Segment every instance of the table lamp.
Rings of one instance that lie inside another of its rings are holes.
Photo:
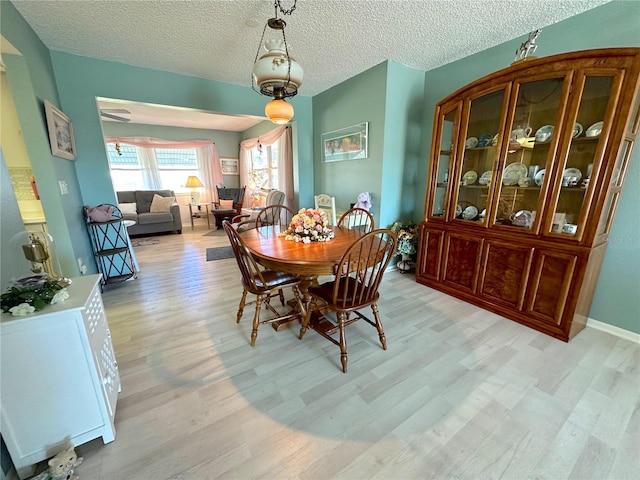
[[[184,186],[192,189],[190,194],[191,196],[191,204],[198,204],[199,202],[200,193],[198,189],[204,186],[197,176],[189,176]]]

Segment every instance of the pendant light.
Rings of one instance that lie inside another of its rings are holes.
[[[252,88],[259,93],[274,98],[265,106],[265,114],[273,122],[279,124],[286,124],[293,118],[294,112],[293,106],[284,100],[296,95],[302,82],[303,74],[303,69],[289,54],[288,46],[286,42],[285,31],[286,23],[278,17],[278,11],[284,15],[289,15],[296,9],[296,0],[291,8],[287,10],[283,9],[279,0],[274,0],[275,17],[268,20],[264,28],[252,70]],[[281,33],[282,39],[276,38],[264,42],[264,47],[268,52],[259,57],[260,50],[262,46],[267,27]]]

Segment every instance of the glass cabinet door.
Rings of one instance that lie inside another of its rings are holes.
[[[541,205],[541,192],[546,191],[546,174],[557,146],[559,133],[555,128],[559,121],[562,113],[559,108],[562,102],[564,78],[551,78],[517,85],[517,96],[512,123],[506,128],[509,136],[506,156],[501,176],[493,224],[531,231],[535,231],[534,226],[540,222],[536,217]]]
[[[449,171],[451,167],[451,159],[454,153],[454,137],[456,134],[456,129],[459,119],[459,109],[456,105],[456,107],[442,114],[439,120],[439,142],[437,162],[435,166],[435,175],[436,181],[433,190],[430,216],[435,217],[444,217],[447,210],[447,192],[449,184]]]
[[[491,186],[494,181],[494,171],[497,164],[500,147],[499,130],[503,122],[501,115],[504,109],[505,90],[499,90],[473,99],[470,104],[469,114],[461,164],[456,173],[456,204],[454,216],[457,220],[481,224],[485,223],[488,202]]]
[[[582,229],[582,225],[586,219],[586,208],[593,188],[590,184],[591,177],[597,178],[599,150],[605,147],[598,144],[601,134],[607,126],[603,124],[606,114],[612,89],[615,82],[615,76],[587,76],[585,80],[580,103],[577,114],[577,120],[574,125],[566,163],[556,181],[560,183],[558,196],[550,229],[551,233],[566,236],[577,236]],[[620,173],[624,162],[617,160],[612,182],[615,187],[620,183]],[[609,210],[610,200],[605,207],[605,211]]]

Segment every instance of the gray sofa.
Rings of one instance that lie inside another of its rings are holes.
[[[176,231],[178,234],[182,234],[182,224],[179,206],[175,201],[170,208],[170,212],[156,213],[150,213],[150,209],[154,194],[164,197],[171,197],[176,198],[174,192],[170,190],[138,190],[134,191],[123,191],[117,192],[118,204],[136,204],[136,214],[122,212],[124,220],[133,220],[137,223],[129,227],[128,232],[130,236]]]

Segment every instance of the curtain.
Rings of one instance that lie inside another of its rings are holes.
[[[138,146],[136,146],[137,155],[141,165],[141,170],[144,187],[151,190],[156,190],[162,188],[161,180],[157,164],[155,149]]]
[[[105,137],[106,143],[116,143],[131,145],[137,147],[139,157],[143,165],[143,177],[145,184],[145,188],[156,189],[162,188],[154,150],[152,161],[144,150],[157,148],[196,149],[199,176],[205,187],[204,198],[210,201],[215,201],[215,185],[223,183],[223,176],[218,152],[215,143],[208,140],[175,141],[158,139],[149,137]],[[149,168],[149,180],[146,172]],[[152,186],[154,181],[158,186]]]
[[[278,149],[279,153],[278,162],[278,177],[279,189],[285,193],[285,204],[293,209],[294,202],[293,173],[293,163],[291,129],[287,124],[276,128],[259,137],[245,140],[241,142],[240,147],[239,171],[242,184],[246,185],[250,181],[249,177],[249,173],[251,169],[251,150],[260,145],[266,146],[274,144],[278,142]],[[251,192],[246,190],[244,204],[251,204]]]

